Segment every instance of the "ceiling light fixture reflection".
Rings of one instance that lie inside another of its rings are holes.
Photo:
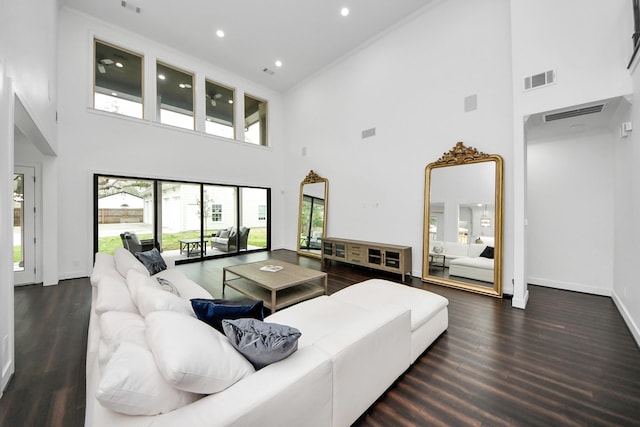
[[[216,34],[219,38],[223,38],[225,35],[224,31],[222,30],[218,30],[217,29]]]
[[[277,67],[282,67],[283,63],[282,65],[282,61],[278,60],[277,61],[276,59],[275,64]]]
[[[185,89],[191,89],[192,87],[192,85],[187,83],[180,83],[179,86],[180,88]]]
[[[229,104],[233,104],[234,100],[233,102],[233,99],[229,99],[228,102]]]
[[[159,80],[164,80],[166,79],[165,75],[161,74],[159,74],[158,77]]]
[[[116,67],[121,68],[125,67],[124,66],[121,62],[117,62],[115,63]]]
[[[344,7],[345,8],[342,8],[340,12],[342,16],[346,17],[347,16],[348,16],[350,12],[348,8]]]

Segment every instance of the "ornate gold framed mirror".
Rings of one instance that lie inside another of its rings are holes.
[[[425,172],[425,198],[423,240],[423,260],[422,281],[463,289],[502,298],[503,211],[503,160],[500,155],[482,153],[472,147],[467,147],[460,141],[452,149],[436,161],[427,165]]]
[[[301,255],[320,258],[322,257],[322,243],[326,236],[326,217],[328,197],[328,187],[329,183],[327,179],[320,176],[311,170],[300,185],[300,193],[298,223],[297,253]]]

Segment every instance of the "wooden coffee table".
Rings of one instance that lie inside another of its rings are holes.
[[[224,296],[225,285],[251,298],[262,300],[266,308],[270,309],[272,313],[287,306],[321,295],[327,294],[327,273],[276,260],[271,259],[263,261],[226,267],[223,268],[223,280],[222,291]],[[284,267],[280,270],[275,272],[259,270],[266,265],[274,265]],[[230,272],[232,278],[227,278]]]

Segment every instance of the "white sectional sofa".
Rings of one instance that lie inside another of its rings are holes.
[[[153,276],[168,280],[180,298],[165,298],[137,282],[150,280],[142,265],[127,251],[121,250],[114,256],[98,253],[91,279],[93,290],[87,350],[86,426],[256,426],[347,426],[356,421],[448,326],[447,300],[436,294],[404,285],[376,279],[352,285],[330,296],[321,296],[274,313],[263,321],[291,326],[301,331],[297,350],[287,358],[258,370],[248,367],[234,383],[215,393],[183,392],[172,410],[155,410],[156,414],[128,415],[103,406],[97,395],[104,401],[106,379],[113,377],[113,367],[119,355],[134,346],[152,362],[140,366],[158,371],[163,363],[175,363],[157,352],[153,342],[132,342],[157,339],[154,334],[190,325],[179,331],[179,350],[192,341],[211,339],[219,340],[220,354],[205,354],[214,372],[231,370],[227,358],[235,360],[239,354],[230,354],[227,338],[185,310],[191,298],[212,298],[209,293],[176,269],[170,268]],[[160,378],[157,385],[160,407],[165,391],[175,400],[171,387],[186,378]],[[124,368],[120,380],[128,388],[135,381],[136,369],[129,375]],[[134,326],[109,323],[112,318],[132,318]],[[164,327],[157,328],[158,318],[171,319]],[[114,330],[121,335],[119,346],[113,345]],[[155,295],[147,300],[142,289]],[[143,387],[149,385],[143,381],[133,387]],[[194,351],[193,360],[203,359]],[[158,400],[157,395],[150,395],[149,400]],[[146,344],[150,350],[140,350]],[[129,401],[125,400],[125,413]]]
[[[430,252],[434,252],[433,247],[443,248],[442,254],[445,256],[444,266],[449,268],[449,275],[473,279],[481,281],[490,282],[494,282],[494,259],[480,256],[488,246],[493,247],[493,238],[485,238],[482,243],[463,244],[455,242],[444,242],[436,241],[430,242]]]

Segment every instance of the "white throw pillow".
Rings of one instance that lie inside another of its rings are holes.
[[[122,341],[130,341],[141,345],[146,346],[145,330],[146,326],[142,315],[125,312],[109,311],[100,316],[100,327],[101,337],[99,349],[99,364],[102,371],[108,361],[119,346]]]
[[[100,281],[100,284],[97,288],[97,294],[95,308],[96,315],[101,315],[106,312],[111,311],[121,311],[125,312],[138,313],[138,310],[132,299],[128,288],[125,282],[122,278],[116,278],[108,276],[103,276]]]
[[[240,353],[235,350],[225,336],[198,319],[171,312],[154,312],[145,318],[147,342],[154,356],[157,365],[164,378],[176,388],[191,392],[208,394],[220,392],[251,373],[255,372],[254,368]]]
[[[113,255],[101,252],[97,252],[95,255],[95,260],[92,272],[90,278],[90,282],[93,287],[98,286],[101,278],[105,276],[118,277],[119,275],[115,265],[115,260]]]
[[[126,283],[130,293],[135,303],[137,296],[137,292],[138,288],[145,286],[151,286],[156,287],[149,276],[144,274],[137,270],[133,269],[128,272],[126,279]]]
[[[479,256],[487,245],[485,244],[479,244],[473,243],[469,245],[468,256],[471,257],[479,257]]]
[[[156,367],[153,356],[149,349],[131,342],[123,341],[104,368],[95,396],[102,406],[113,411],[129,415],[154,415],[166,413],[195,401],[202,396],[176,389],[166,382]]]
[[[116,268],[122,277],[126,278],[129,270],[134,269],[141,272],[147,276],[149,276],[149,273],[146,267],[132,254],[128,250],[118,247],[120,248],[116,248],[114,255]]]
[[[195,318],[195,316],[190,301],[185,300],[169,292],[163,290],[156,284],[155,279],[147,276],[143,276],[132,270],[126,279],[133,291],[133,299],[141,315],[145,317],[155,311],[171,311],[181,313]]]

